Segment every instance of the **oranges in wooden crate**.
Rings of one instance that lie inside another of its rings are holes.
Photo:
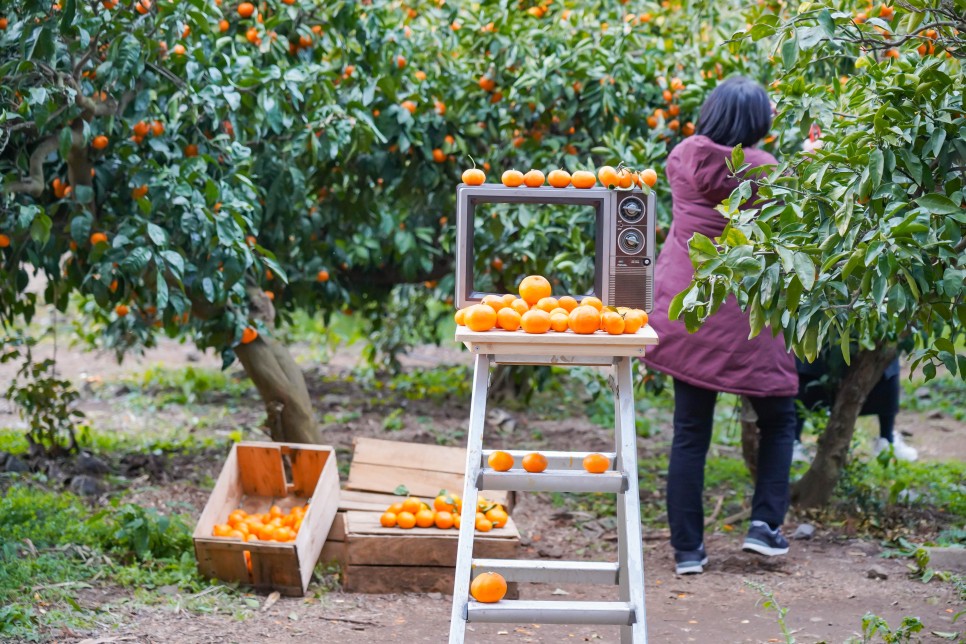
[[[495,329],[513,332],[520,330],[525,333],[542,334],[552,331],[560,333],[569,332],[588,335],[598,333],[616,335],[636,333],[649,322],[647,313],[639,309],[605,306],[599,298],[591,296],[583,297],[580,301],[568,295],[557,298],[553,297],[551,284],[544,276],[532,275],[524,278],[518,286],[519,298],[512,294],[500,295],[491,294],[484,297],[480,304],[471,305],[457,311],[454,317],[457,324],[478,332],[489,331]]]
[[[410,497],[392,504],[380,517],[380,523],[383,527],[392,528],[410,529],[415,527],[447,530],[452,528],[459,529],[461,524],[462,499],[457,495],[442,489],[430,504],[416,497]],[[509,518],[504,506],[479,496],[474,524],[478,531],[487,532],[495,528],[504,528]]]
[[[242,509],[236,509],[230,513],[227,523],[214,525],[212,536],[240,540],[247,542],[258,541],[290,542],[295,540],[309,506],[296,506],[284,512],[279,506],[274,505],[265,513],[248,513]]]

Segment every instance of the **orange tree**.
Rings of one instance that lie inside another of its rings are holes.
[[[43,300],[64,309],[73,296],[86,317],[82,337],[121,353],[154,343],[160,333],[221,351],[226,365],[238,358],[266,401],[272,433],[278,439],[317,442],[320,438],[302,374],[272,330],[299,307],[323,315],[352,308],[371,320],[373,344],[390,354],[432,334],[454,286],[450,272],[454,186],[471,155],[495,177],[506,168],[590,167],[605,162],[657,167],[674,142],[690,134],[702,96],[723,76],[739,70],[767,81],[765,54],[734,55],[720,45],[745,19],[713,2],[657,3],[588,2],[572,9],[552,2],[358,2],[183,0],[8,0],[0,9],[0,175],[0,323],[6,328],[32,316],[38,298],[25,288],[32,269],[46,276]],[[523,222],[496,218],[480,240],[479,273],[506,290],[528,271],[573,276],[580,270],[581,245],[570,235],[548,235],[538,220]],[[666,219],[668,197],[661,193],[661,216]]]
[[[746,212],[736,209],[750,194],[749,182],[742,183],[720,210],[731,220],[720,238],[713,240],[696,234],[689,245],[697,276],[689,289],[677,296],[670,312],[695,327],[733,293],[750,314],[752,335],[769,325],[773,333],[783,332],[788,346],[804,359],[813,361],[821,350],[840,352],[849,365],[811,467],[794,488],[793,497],[804,507],[826,504],[847,458],[857,416],[868,392],[901,347],[911,352],[911,366],[931,379],[939,367],[966,379],[966,356],[962,350],[966,326],[966,127],[963,108],[966,13],[961,2],[942,1],[869,7],[837,2],[805,2],[784,12],[754,11],[747,30],[735,35],[736,50],[751,41],[774,52],[784,68],[775,84],[779,106],[778,124],[790,136],[820,127],[822,148],[790,155],[759,186],[763,202]],[[731,162],[736,171],[742,167],[743,156],[738,149]]]

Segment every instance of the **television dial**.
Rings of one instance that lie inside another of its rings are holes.
[[[622,202],[619,209],[619,213],[622,219],[628,223],[635,223],[641,220],[645,213],[644,203],[639,199],[635,197],[629,197]]]
[[[635,229],[624,230],[619,236],[618,243],[620,247],[625,253],[633,255],[639,253],[644,249],[645,243],[643,234],[639,231]]]

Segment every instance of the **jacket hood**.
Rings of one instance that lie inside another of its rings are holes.
[[[673,168],[678,180],[688,183],[705,199],[713,204],[717,204],[726,199],[739,184],[738,180],[731,177],[725,161],[731,157],[733,147],[717,144],[704,135],[695,135],[680,143],[672,152],[667,165]],[[775,163],[775,159],[768,153],[754,148],[746,148],[745,152],[746,162],[753,166]]]

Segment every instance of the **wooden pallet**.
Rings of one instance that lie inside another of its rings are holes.
[[[335,453],[332,447],[282,443],[241,442],[233,446],[196,526],[193,537],[200,572],[206,576],[251,585],[262,591],[276,590],[285,595],[303,596],[325,540],[335,519],[340,493]],[[276,504],[284,511],[307,503],[309,507],[295,541],[289,543],[267,542],[249,542],[212,536],[213,526],[225,522],[233,510],[241,508],[250,513],[263,513]],[[286,472],[286,459],[291,475],[290,481]]]

